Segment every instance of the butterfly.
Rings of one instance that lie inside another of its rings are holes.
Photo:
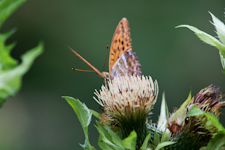
[[[92,65],[80,55],[75,51],[69,47],[72,52],[90,66],[94,71],[100,75],[100,77],[104,79],[104,80],[108,79],[112,79],[116,77],[117,76],[122,76],[129,75],[127,76],[135,75],[133,76],[141,75],[141,66],[137,57],[135,56],[136,54],[132,52],[132,48],[130,34],[129,22],[126,18],[122,18],[117,26],[113,36],[110,48],[109,59],[109,72],[101,72]]]

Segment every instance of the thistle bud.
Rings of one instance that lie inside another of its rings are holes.
[[[169,124],[168,128],[171,131],[173,138],[174,141],[178,141],[173,145],[168,148],[177,149],[199,149],[202,147],[207,145],[208,143],[218,131],[217,127],[213,124],[210,123],[210,121],[207,116],[203,115],[198,115],[200,116],[184,117],[180,124],[176,123],[179,121],[176,119],[172,120],[174,121],[169,120]],[[219,87],[211,85],[203,89],[194,97],[189,101],[184,110],[184,106],[182,110],[186,115],[189,111],[190,111],[193,106],[197,106],[203,111],[212,114],[216,117],[218,118],[220,114],[219,110],[224,106],[225,96],[219,89]],[[176,115],[176,111],[175,113],[171,115],[171,118]],[[171,130],[174,129],[176,129],[171,127],[177,127],[176,130]],[[187,104],[187,100],[185,103]],[[177,110],[180,111],[181,109]]]

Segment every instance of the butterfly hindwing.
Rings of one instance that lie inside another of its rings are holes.
[[[127,74],[129,76],[133,75],[138,76],[136,75],[141,75],[141,66],[138,59],[135,55],[135,53],[133,53],[129,50],[127,50],[127,51],[123,53],[113,66],[112,68],[112,72],[110,72],[110,75],[115,76],[125,76]]]

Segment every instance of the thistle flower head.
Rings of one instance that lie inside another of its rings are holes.
[[[127,137],[131,131],[135,130],[137,134],[138,138],[136,139],[140,139],[140,142],[137,141],[137,144],[141,144],[145,137],[147,132],[145,123],[148,115],[153,107],[156,101],[158,94],[158,85],[157,81],[153,81],[151,77],[139,76],[125,76],[121,76],[108,81],[108,86],[103,85],[100,91],[94,91],[97,98],[93,97],[102,107],[104,111],[102,120],[100,122],[104,125],[117,125],[121,136],[123,138]]]
[[[148,77],[143,77],[145,76],[139,77],[134,76],[128,77],[129,76],[125,76],[121,77],[117,77],[116,79],[108,81],[108,87],[103,85],[99,93],[96,89],[95,94],[97,96],[97,100],[94,96],[94,98],[103,108],[105,113],[117,119],[124,118],[131,116],[135,117],[142,115],[148,115],[153,107],[156,101],[158,93],[158,86],[157,81],[153,82],[152,78],[150,76]]]

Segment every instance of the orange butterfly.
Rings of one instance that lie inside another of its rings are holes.
[[[109,72],[101,72],[93,66],[86,60],[76,52],[72,49],[70,48],[71,51],[77,56],[90,66],[95,72],[99,74],[101,78],[106,79],[110,78],[112,79],[116,76],[123,76],[127,74],[128,76],[133,75],[141,75],[141,66],[138,59],[135,55],[135,53],[132,53],[132,48],[130,34],[129,22],[126,18],[122,18],[117,27],[113,36],[110,49],[109,60]]]

